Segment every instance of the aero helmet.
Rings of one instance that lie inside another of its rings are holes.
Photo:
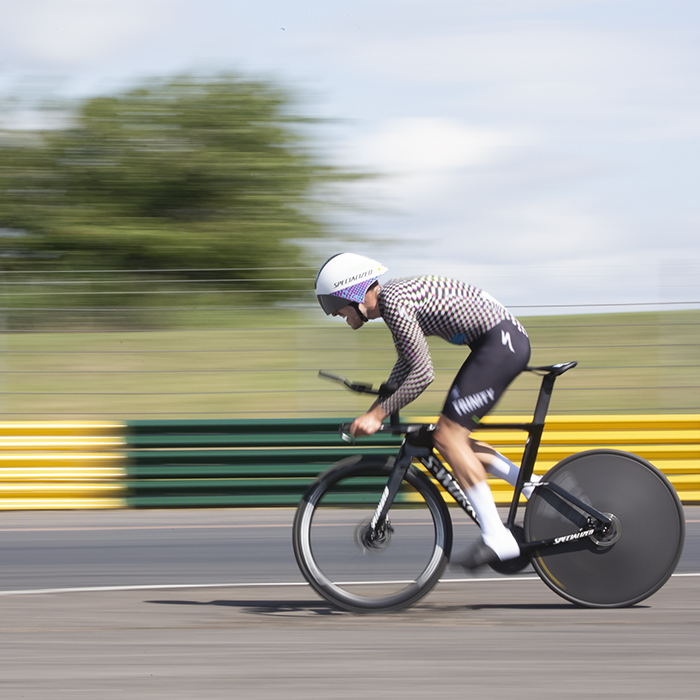
[[[365,294],[371,285],[389,269],[373,259],[352,253],[341,253],[332,257],[320,268],[316,281],[316,294],[319,302],[325,313],[329,315],[349,304],[355,305],[364,301]]]

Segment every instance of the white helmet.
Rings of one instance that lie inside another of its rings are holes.
[[[316,294],[320,304],[325,313],[329,315],[349,304],[355,305],[364,301],[365,294],[371,285],[382,275],[389,270],[377,261],[367,257],[351,253],[341,253],[332,257],[320,268],[316,281]]]

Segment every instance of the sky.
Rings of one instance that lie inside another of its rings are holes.
[[[118,91],[151,77],[224,71],[272,79],[298,92],[301,113],[330,120],[322,133],[324,154],[336,164],[383,175],[347,192],[358,207],[333,217],[339,235],[313,248],[313,260],[347,249],[375,257],[390,268],[390,276],[445,273],[480,286],[520,313],[700,308],[700,2],[691,0],[203,0],[0,0],[0,95],[16,94],[19,89],[79,96]]]

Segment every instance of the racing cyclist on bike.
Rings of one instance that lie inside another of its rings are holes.
[[[530,357],[530,343],[525,329],[509,311],[484,291],[457,280],[436,276],[426,276],[391,280],[380,287],[378,279],[389,270],[376,260],[350,252],[332,256],[320,269],[316,281],[316,295],[325,314],[343,317],[351,328],[357,330],[370,320],[382,318],[392,333],[398,359],[386,383],[399,386],[394,393],[375,402],[367,413],[355,419],[350,430],[355,437],[376,433],[384,418],[415,400],[435,378],[426,336],[438,336],[455,345],[467,345],[471,351],[455,378],[448,394],[433,436],[434,446],[451,467],[478,517],[483,538],[471,548],[460,563],[470,569],[491,562],[516,558],[520,552],[519,544],[502,522],[486,479],[487,471],[515,486],[520,468],[485,443],[472,439],[470,434],[494,405],[514,378],[524,370]],[[532,486],[526,486],[523,492],[526,497],[531,494]]]

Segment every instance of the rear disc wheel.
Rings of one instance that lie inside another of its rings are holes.
[[[580,500],[612,518],[611,526],[589,537],[537,550],[532,554],[532,564],[539,576],[554,591],[571,602],[590,607],[622,607],[635,604],[656,592],[673,573],[682,553],[685,536],[685,523],[682,505],[673,487],[663,474],[650,463],[632,454],[613,450],[593,450],[574,455],[557,464],[543,477],[543,481],[558,484]],[[535,489],[527,504],[524,522],[526,542],[533,542],[573,534],[590,526],[587,515],[544,486]]]

